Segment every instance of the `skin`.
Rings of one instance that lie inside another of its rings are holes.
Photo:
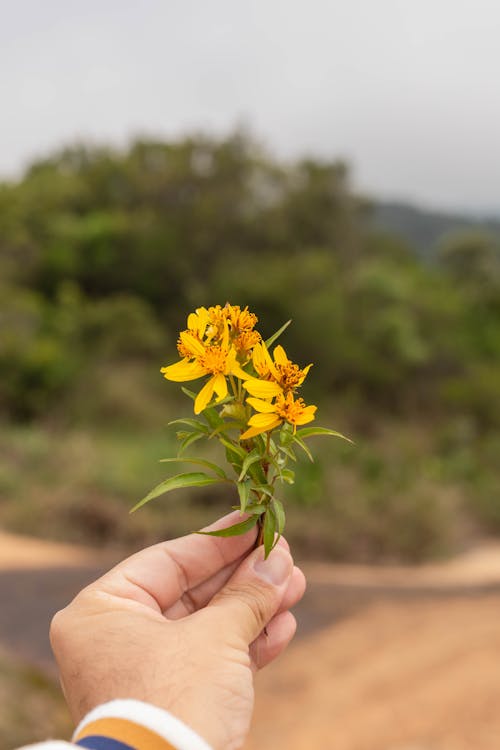
[[[287,542],[282,538],[266,562],[261,548],[253,550],[257,531],[253,530],[239,537],[219,538],[194,534],[156,545],[133,555],[79,593],[69,606],[57,613],[51,625],[51,643],[59,666],[62,688],[75,723],[98,704],[117,698],[132,698],[148,702],[168,710],[204,737],[215,750],[237,750],[242,747],[249,730],[254,701],[254,674],[282,652],[294,635],[297,623],[289,610],[303,595],[306,583],[302,572],[294,566]],[[240,520],[238,512],[217,521],[210,529],[228,526]]]

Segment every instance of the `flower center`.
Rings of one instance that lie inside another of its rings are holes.
[[[261,338],[259,333],[256,331],[242,331],[234,340],[234,345],[239,354],[243,354],[248,352],[253,349],[256,344],[259,343]]]
[[[199,357],[199,362],[206,371],[215,374],[224,373],[226,369],[227,363],[228,351],[219,346],[209,346],[206,350],[203,356]]]
[[[292,424],[295,424],[297,419],[302,415],[304,410],[306,407],[305,403],[301,397],[294,401],[293,396],[290,392],[286,397],[280,394],[276,398],[276,412],[279,417]]]
[[[279,382],[284,391],[291,391],[300,385],[303,379],[303,371],[294,363],[289,362],[286,364],[274,363],[279,376]]]

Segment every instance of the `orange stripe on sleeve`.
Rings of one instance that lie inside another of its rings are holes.
[[[118,718],[102,718],[86,724],[73,739],[74,743],[80,740],[93,735],[99,735],[115,739],[140,750],[176,750],[173,745],[153,731],[142,726],[130,720]]]

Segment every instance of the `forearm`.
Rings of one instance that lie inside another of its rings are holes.
[[[169,713],[152,705],[132,700],[116,700],[98,707],[92,711],[84,718],[75,731],[71,742],[51,741],[29,746],[30,750],[75,750],[75,746],[89,750],[211,750],[210,746],[197,734]]]

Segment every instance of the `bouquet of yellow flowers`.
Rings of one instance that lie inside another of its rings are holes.
[[[235,486],[239,499],[239,508],[245,519],[229,528],[205,533],[221,536],[231,536],[244,533],[254,526],[258,527],[257,544],[264,544],[266,558],[284,530],[285,514],[281,500],[277,496],[278,484],[293,484],[295,475],[288,462],[296,462],[295,448],[300,448],[313,461],[306,439],[316,435],[329,435],[347,439],[340,432],[320,427],[302,427],[314,421],[317,406],[306,405],[298,393],[312,365],[303,368],[289,360],[283,346],[277,345],[270,354],[270,348],[288,326],[290,320],[265,342],[256,328],[257,316],[248,310],[228,303],[224,306],[201,307],[187,317],[187,329],[180,332],[177,347],[181,360],[160,369],[167,380],[181,382],[205,379],[197,394],[182,386],[183,392],[194,401],[194,413],[198,418],[181,418],[169,423],[178,426],[179,452],[177,457],[162,459],[166,462],[180,462],[202,467],[205,471],[193,471],[169,477],[157,486],[132,509],[134,511],[158,496],[178,488],[205,486],[217,483],[230,483]],[[222,446],[233,475],[228,477],[226,469],[213,462],[198,458],[185,456],[186,449],[200,439],[217,439]]]

